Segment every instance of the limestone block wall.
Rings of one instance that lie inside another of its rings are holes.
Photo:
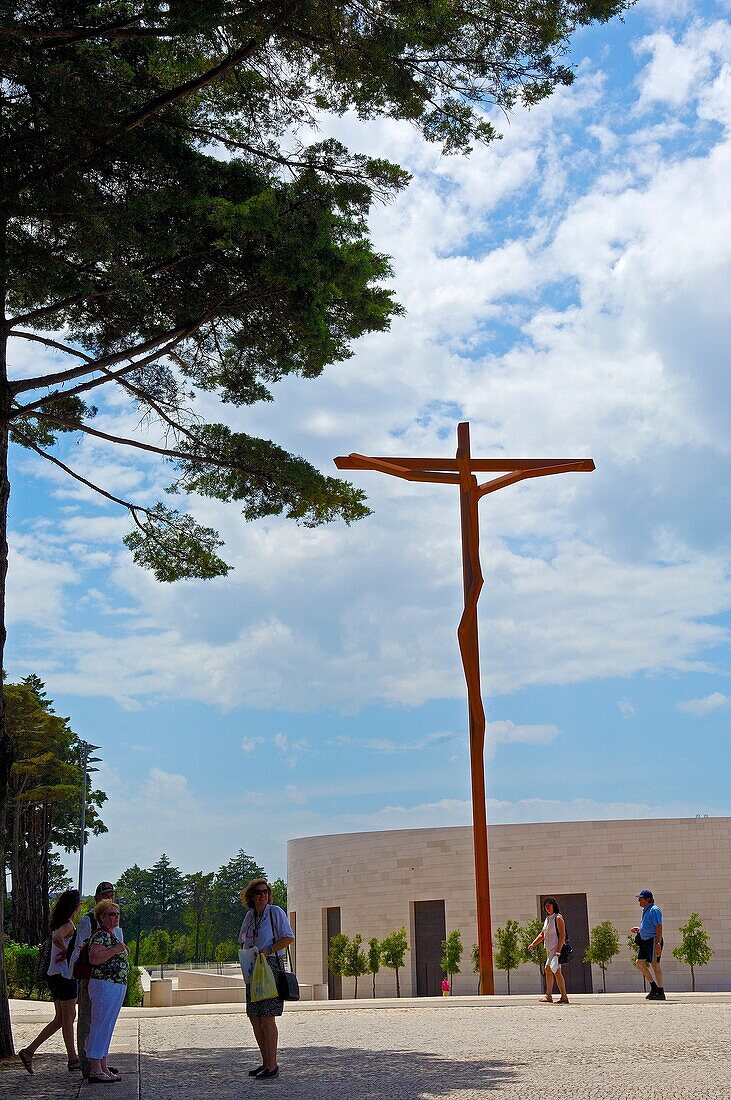
[[[586,893],[590,928],[602,920],[611,920],[619,931],[622,950],[607,972],[607,991],[641,990],[641,979],[632,966],[625,943],[630,926],[639,923],[640,910],[634,895],[642,888],[651,887],[664,912],[666,949],[664,964],[668,989],[690,990],[690,971],[672,958],[671,949],[679,943],[678,928],[694,910],[702,917],[715,954],[710,965],[696,972],[698,990],[729,990],[731,981],[731,817],[623,821],[599,821],[490,826],[490,856],[493,929],[511,917],[522,922],[537,916],[539,894]],[[334,835],[290,840],[288,847],[288,909],[296,914],[298,976],[303,983],[327,981],[325,914],[327,907],[340,906],[342,932],[380,939],[403,924],[413,945],[413,902],[444,899],[447,931],[460,928],[465,949],[461,975],[455,978],[454,993],[474,993],[477,989],[470,956],[476,937],[472,833],[468,826]],[[529,963],[510,975],[513,993],[539,992],[538,969]],[[410,952],[400,977],[402,996],[415,994],[414,954]],[[377,978],[378,995],[395,995],[394,972],[382,971]],[[359,981],[359,996],[371,996],[370,976]],[[496,973],[496,991],[506,992],[505,974]],[[343,997],[352,996],[353,980],[343,978]],[[601,989],[601,975],[595,967],[593,989]]]

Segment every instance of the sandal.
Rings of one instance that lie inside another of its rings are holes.
[[[570,1003],[568,999],[560,998],[559,1000],[555,1002],[556,1004],[561,1005],[569,1004]]]
[[[18,1056],[25,1069],[30,1075],[34,1075],[34,1070],[32,1066],[32,1055],[29,1055],[25,1049],[18,1051]]]
[[[69,1072],[77,1071],[81,1069],[81,1061],[77,1058],[68,1061],[67,1066]]]
[[[540,998],[539,997],[539,1002],[542,1003],[546,1003],[553,1004],[554,1002],[552,998],[550,997],[545,996]]]

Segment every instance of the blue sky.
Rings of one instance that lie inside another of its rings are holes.
[[[290,378],[278,386],[274,405],[226,414],[240,429],[272,438],[329,470],[337,453],[454,454],[456,421],[470,420],[475,454],[594,457],[596,473],[535,480],[483,500],[481,508],[484,591],[480,605],[483,683],[488,722],[488,814],[493,822],[731,813],[729,790],[731,576],[729,546],[729,153],[731,29],[728,4],[638,3],[621,23],[583,30],[573,40],[577,82],[532,111],[499,122],[505,139],[467,159],[442,157],[404,124],[337,119],[333,130],[351,146],[407,165],[415,178],[404,196],[372,213],[372,237],[394,260],[395,288],[408,313],[388,333],[360,340],[353,358],[312,383]],[[87,848],[88,881],[115,876],[133,862],[149,866],[164,850],[183,870],[214,869],[243,847],[274,876],[284,873],[286,839],[316,833],[463,823],[470,821],[465,695],[455,636],[461,605],[458,505],[448,486],[412,486],[366,472],[352,478],[367,491],[374,515],[355,526],[306,531],[276,520],[245,525],[235,510],[210,501],[194,501],[194,514],[222,531],[235,571],[223,580],[163,586],[134,566],[121,543],[127,519],[16,450],[13,459],[8,671],[13,678],[37,671],[79,734],[100,745],[109,834]],[[67,445],[77,469],[101,472],[112,489],[146,502],[156,499],[166,476],[156,463],[85,440]],[[134,413],[112,395],[99,412],[98,426],[135,431]],[[17,374],[38,369],[25,347],[14,351]]]

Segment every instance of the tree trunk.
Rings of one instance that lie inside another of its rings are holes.
[[[373,972],[372,984],[373,994],[373,999],[377,998],[376,997],[376,979],[375,972]]]
[[[11,403],[7,382],[7,340],[3,329],[0,339],[0,669],[4,668],[4,653],[6,637],[5,618],[5,596],[8,561],[7,523],[10,488],[8,469],[9,419]],[[0,678],[0,870],[0,945],[4,944],[4,908],[3,904],[5,869],[6,837],[6,823],[10,777],[14,756],[13,747],[7,726],[4,695]],[[13,1057],[14,1049],[7,992],[7,985],[3,952],[0,948],[0,1058]],[[5,285],[0,287],[0,325],[5,323]],[[5,231],[3,227],[0,243],[0,272],[4,271]]]
[[[694,968],[692,964],[690,966],[691,971],[692,991],[694,994],[696,990],[695,987],[695,979]]]
[[[510,980],[510,970],[508,969],[506,973],[507,973],[507,991],[508,995],[511,995]]]
[[[397,996],[397,997],[401,998],[400,997],[399,971],[397,966],[395,969]]]
[[[23,944],[36,945],[47,937],[50,918],[48,896],[48,849],[50,842],[47,806],[28,805],[16,816],[19,833],[17,847],[17,858],[13,872],[12,934],[14,939]]]

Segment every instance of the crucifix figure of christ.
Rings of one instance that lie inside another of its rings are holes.
[[[480,994],[494,994],[486,800],[484,767],[485,715],[481,692],[477,606],[483,583],[479,553],[479,502],[482,497],[514,483],[531,478],[570,472],[591,472],[596,468],[592,459],[478,459],[471,456],[469,424],[464,422],[457,427],[457,450],[455,459],[433,458],[372,457],[354,453],[334,459],[339,470],[372,470],[415,482],[452,484],[458,487],[460,500],[464,595],[464,607],[457,633],[467,687],[468,703],[477,923],[480,983]],[[479,484],[476,474],[494,472],[501,475]]]

